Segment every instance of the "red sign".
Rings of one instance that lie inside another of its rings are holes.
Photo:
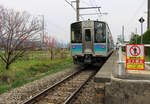
[[[126,69],[129,70],[144,70],[145,68],[145,49],[143,43],[142,45],[140,44],[130,45],[132,44],[127,44],[126,47]]]
[[[133,45],[130,49],[130,53],[132,56],[136,56],[140,55],[141,51],[140,47],[139,47],[135,45]]]

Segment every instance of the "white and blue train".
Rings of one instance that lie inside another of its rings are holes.
[[[71,54],[73,58],[74,63],[77,64],[90,64],[99,63],[103,61],[113,52],[113,48],[114,44],[112,36],[109,28],[107,23],[102,21],[96,21],[86,20],[88,21],[84,21],[76,22],[71,24]]]

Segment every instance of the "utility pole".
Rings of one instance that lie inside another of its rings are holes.
[[[100,9],[98,8],[102,8],[100,7],[84,7],[80,8],[80,0],[73,1],[70,3],[66,0],[65,0],[67,3],[73,7],[73,9],[75,9],[72,4],[72,3],[76,3],[76,20],[77,22],[80,21],[80,16],[83,15],[97,15],[97,13],[95,14],[80,14],[80,10],[83,9],[81,10],[86,9],[98,9],[100,11]],[[109,13],[101,13],[99,14],[103,14],[107,15]]]
[[[76,0],[76,20],[79,21],[80,16],[79,9],[79,5],[80,1],[78,0]]]
[[[45,22],[44,18],[44,15],[41,15],[42,19],[42,37],[41,35],[42,39],[42,43],[44,44],[44,39],[45,29],[45,25],[44,20]]]
[[[137,43],[137,28],[135,29],[136,39],[136,45]]]
[[[43,37],[42,35],[43,39],[42,41],[43,41],[44,44],[44,40],[45,30],[45,25],[44,20],[45,22],[44,17],[44,15],[42,15],[43,21],[42,25],[43,29]]]
[[[148,0],[148,10],[147,14],[148,12],[147,20],[148,24],[147,22],[147,29],[150,29],[150,0]]]
[[[122,26],[122,43],[124,43],[124,26]]]
[[[42,28],[42,32],[40,36],[41,37],[41,41],[44,45],[44,40],[45,28],[45,21],[44,23],[45,19],[44,21],[44,15],[39,15],[41,18]]]

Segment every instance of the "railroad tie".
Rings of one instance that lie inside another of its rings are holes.
[[[97,85],[99,86],[95,86],[95,92],[96,90],[95,99],[95,103],[98,104],[104,104],[104,85],[102,84]]]

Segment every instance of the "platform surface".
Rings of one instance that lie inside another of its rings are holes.
[[[97,74],[95,75],[94,80],[94,81],[98,83],[102,83],[109,82],[111,80],[111,76],[114,71],[115,73],[114,69],[117,69],[117,55],[115,51],[108,59],[105,63],[101,68]]]

